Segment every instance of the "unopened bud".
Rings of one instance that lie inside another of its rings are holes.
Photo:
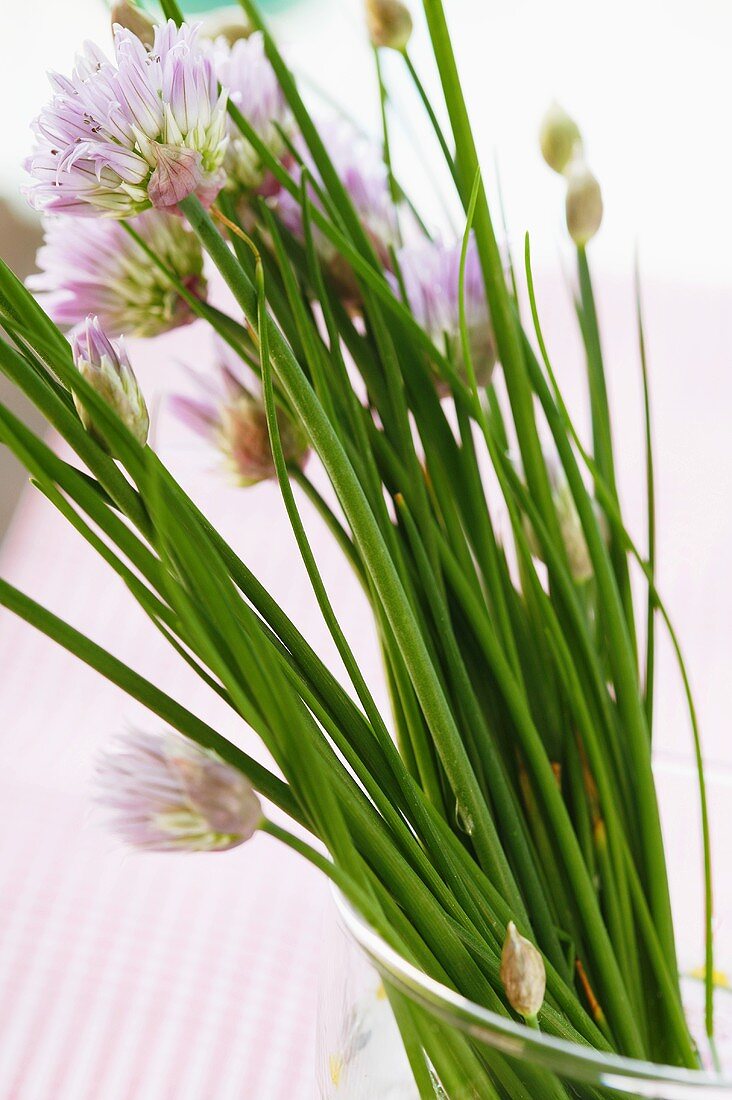
[[[238,40],[248,38],[252,35],[253,28],[241,10],[236,7],[227,7],[204,16],[200,28],[200,35],[204,38],[214,40],[222,38],[231,46]]]
[[[553,494],[553,497],[560,530],[572,576],[576,582],[581,584],[590,579],[593,574],[593,566],[580,518],[569,486],[565,484]]]
[[[408,43],[413,29],[412,17],[407,7],[399,0],[365,0],[365,12],[368,31],[372,46],[379,48],[390,48],[403,53]]]
[[[154,40],[154,23],[142,10],[129,0],[114,0],[110,11],[112,26],[119,25],[134,34],[145,46],[152,47]]]
[[[541,954],[535,946],[518,932],[514,923],[509,922],[501,957],[500,976],[509,1002],[514,1011],[525,1018],[535,1018],[543,1005],[546,986],[546,975],[544,962]]]
[[[84,324],[75,330],[72,340],[73,357],[80,374],[107,403],[141,444],[146,443],[149,427],[149,417],[146,404],[122,342],[113,344],[104,333],[97,317],[89,316]],[[83,398],[74,393],[74,402],[84,427],[104,446],[108,446],[104,434],[97,431],[93,416],[84,403]]]
[[[559,526],[559,530],[566,553],[571,574],[574,580],[579,583],[585,583],[593,574],[593,566],[581,521],[572,492],[558,458],[551,453],[544,456],[551,494]],[[524,516],[523,525],[531,553],[540,560],[545,561],[544,551],[536,532],[528,516]],[[598,521],[601,525],[601,530],[605,536],[604,517],[598,510]]]
[[[566,174],[567,183],[566,204],[566,218],[568,230],[575,243],[581,247],[585,246],[599,230],[603,215],[603,203],[601,189],[597,180],[584,162],[576,160],[569,168]]]
[[[549,108],[542,121],[539,133],[540,146],[543,158],[554,171],[561,174],[565,172],[572,160],[582,154],[582,138],[577,124],[563,109],[558,103],[554,102]]]

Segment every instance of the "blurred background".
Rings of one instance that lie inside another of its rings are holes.
[[[542,114],[555,98],[578,120],[605,202],[605,221],[589,252],[597,286],[623,496],[633,530],[643,539],[642,409],[632,274],[637,252],[643,279],[658,469],[660,584],[684,642],[698,701],[713,789],[718,844],[725,845],[732,783],[732,573],[732,462],[729,443],[732,418],[732,7],[727,0],[621,0],[604,4],[575,0],[444,0],[492,200],[499,175],[510,241],[519,260],[529,231],[543,324],[556,369],[581,424],[587,419],[569,284],[574,274],[563,219],[563,185],[539,156],[537,133]],[[145,713],[6,614],[0,632],[0,788],[25,842],[0,863],[0,894],[18,903],[6,908],[9,930],[0,947],[0,1100],[191,1100],[308,1098],[317,931],[317,879],[289,863],[286,878],[256,843],[230,862],[181,869],[154,857],[124,862],[86,829],[89,771],[99,740]],[[1,572],[175,693],[188,690],[101,566],[28,487],[13,460],[0,450]],[[0,254],[20,275],[32,270],[39,224],[21,196],[31,121],[49,94],[45,70],[70,71],[77,46],[86,38],[110,47],[109,16],[102,0],[21,0],[0,35],[0,102],[4,105],[0,165]],[[159,447],[184,485],[197,495],[327,660],[331,653],[272,487],[260,486],[246,497],[224,485],[200,450],[167,431],[164,419]],[[261,0],[286,54],[313,100],[334,100],[375,136],[379,129],[373,57],[365,42],[360,0]],[[674,852],[674,894],[683,903],[698,848],[694,797],[686,772],[692,750],[669,647],[660,643],[656,741],[667,833]],[[393,102],[393,151],[396,171],[435,227],[459,223],[432,140],[399,57],[383,57]],[[195,326],[138,350],[144,383],[167,388],[177,361],[205,354]],[[318,557],[344,618],[357,631],[365,611],[337,553],[323,538]],[[300,1066],[298,1079],[277,1076],[278,1061],[259,1062],[260,1084],[243,1093],[239,1087],[265,1033],[280,1043],[278,1058]],[[240,914],[236,937],[218,947],[214,974],[204,965],[207,932],[218,913]],[[426,31],[413,0],[416,28],[410,51],[428,89],[437,90]],[[381,676],[369,627],[355,643],[368,680]],[[683,965],[701,961],[698,906],[693,906]],[[173,1073],[186,1043],[203,1034],[184,1084]],[[238,1053],[215,1090],[205,1068],[235,1049]],[[732,913],[730,876],[718,886],[720,913]],[[182,941],[176,915],[191,908],[193,929]],[[19,1009],[3,987],[13,961]],[[720,927],[721,943],[732,959],[732,928]],[[82,1033],[85,1049],[69,1063],[69,1049]],[[0,378],[0,400],[17,401]],[[201,701],[195,691],[184,696],[194,711]],[[156,1026],[163,1036],[143,1042]],[[268,546],[258,533],[268,523]]]

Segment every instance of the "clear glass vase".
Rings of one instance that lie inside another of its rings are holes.
[[[725,977],[732,965],[732,847],[727,843],[732,771],[717,768],[708,783],[712,832],[715,839],[716,934],[715,1053],[711,1049],[704,1032],[703,943],[703,915],[696,779],[692,769],[667,760],[656,767],[669,862],[685,1010],[705,1068],[692,1071],[608,1055],[540,1033],[477,1005],[430,978],[404,960],[337,898],[320,991],[317,1049],[317,1096],[322,1100],[418,1100],[430,1096],[452,1100],[514,1100],[520,1091],[523,1100],[556,1100],[560,1097],[593,1098],[623,1096],[677,1100],[732,1100],[732,992]],[[410,1064],[396,1017],[412,1036],[426,1036],[425,1049],[438,1051],[443,1065],[432,1064],[418,1084]],[[495,1067],[503,1083],[494,1092],[485,1066]],[[511,1088],[513,1069],[519,1067],[524,1086]]]

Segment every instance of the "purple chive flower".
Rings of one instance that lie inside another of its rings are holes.
[[[265,409],[260,395],[250,392],[241,380],[241,363],[224,342],[217,341],[219,358],[216,380],[195,374],[196,381],[203,394],[201,399],[177,395],[171,399],[172,410],[186,425],[213,444],[224,457],[226,467],[239,486],[246,487],[277,476],[270,442]],[[304,466],[309,454],[308,440],[303,430],[280,408],[278,412],[278,422],[283,450],[288,463]]]
[[[93,313],[108,332],[135,337],[149,337],[189,323],[195,316],[188,305],[125,229],[115,219],[79,220],[65,215],[45,218],[44,243],[36,256],[40,272],[27,279],[27,287],[36,294],[45,310],[58,325],[74,326]],[[200,243],[181,218],[161,211],[150,210],[134,219],[131,224],[144,241],[188,289],[199,298],[206,298],[206,281],[203,274],[203,257]]]
[[[149,417],[147,407],[122,341],[112,343],[105,334],[97,317],[90,317],[72,333],[72,351],[75,364],[82,376],[109,405],[142,445],[146,442],[149,429]],[[96,430],[93,418],[85,406],[82,399],[74,393],[74,401],[81,420],[87,430],[105,446],[105,439]]]
[[[294,123],[285,98],[273,69],[265,54],[263,36],[259,31],[246,38],[241,38],[232,43],[223,37],[217,38],[211,48],[216,74],[221,84],[228,89],[230,101],[235,105],[276,158],[283,159],[287,153],[287,144],[282,136],[294,133]],[[225,163],[230,182],[247,189],[265,191],[274,184],[253,147],[241,133],[233,120],[229,119],[229,132],[230,140]]]
[[[465,372],[460,334],[459,277],[462,241],[458,240],[447,244],[422,238],[401,249],[397,255],[410,310],[418,322],[430,336],[437,347],[451,358],[460,372]],[[465,278],[465,311],[472,359],[479,385],[488,385],[496,358],[495,342],[475,241],[471,238],[468,248]]]
[[[152,207],[173,210],[182,199],[194,193],[205,203],[212,202],[224,182],[222,167],[226,146],[226,92],[219,94],[212,63],[197,43],[197,28],[170,22],[155,28],[154,45],[149,51],[131,31],[116,26],[114,36],[115,61],[111,63],[95,45],[86,43],[70,78],[52,73],[53,98],[33,123],[38,145],[26,165],[35,182],[28,189],[29,200],[36,208],[58,213],[128,217]]]
[[[182,735],[169,730],[161,733],[135,731],[119,737],[113,747],[102,755],[97,772],[99,802],[111,812],[111,826],[127,843],[140,849],[154,851],[224,851],[242,844],[254,834],[263,818],[261,804],[248,779],[213,752],[202,748]]]
[[[396,246],[398,239],[396,215],[389,190],[387,169],[377,145],[367,139],[346,120],[338,115],[320,120],[318,128],[326,149],[343,184],[382,263],[389,267],[389,246]],[[284,224],[295,236],[303,237],[302,211],[299,201],[283,189],[274,200],[274,204]],[[315,240],[320,253],[326,264],[339,266],[342,262],[335,248],[316,229]],[[301,138],[296,144],[297,151],[313,176],[318,178],[309,154]],[[336,269],[336,275],[344,274]]]

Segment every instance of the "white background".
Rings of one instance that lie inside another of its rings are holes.
[[[637,237],[647,274],[727,285],[732,279],[728,248],[732,237],[731,193],[732,6],[724,0],[620,0],[602,4],[578,0],[450,0],[446,3],[486,170],[498,154],[511,227],[517,235],[532,229],[537,255],[550,263],[561,231],[561,184],[546,170],[537,153],[536,130],[544,108],[556,96],[582,125],[593,167],[602,184],[606,201],[606,223],[594,249],[596,262],[617,271],[628,269]],[[102,43],[108,36],[108,20],[102,0],[24,0],[20,3],[3,2],[10,17],[3,20],[0,101],[3,105],[3,138],[0,148],[0,189],[16,195],[24,177],[20,165],[29,148],[28,122],[47,96],[46,69],[69,70],[76,47],[86,36]],[[374,123],[370,56],[363,44],[359,0],[303,0],[278,22],[292,58],[359,118]],[[413,54],[429,82],[428,43],[421,25],[414,39]],[[409,112],[409,90],[397,58],[390,59],[394,86]],[[421,176],[411,151],[402,150],[401,160],[413,182]]]

